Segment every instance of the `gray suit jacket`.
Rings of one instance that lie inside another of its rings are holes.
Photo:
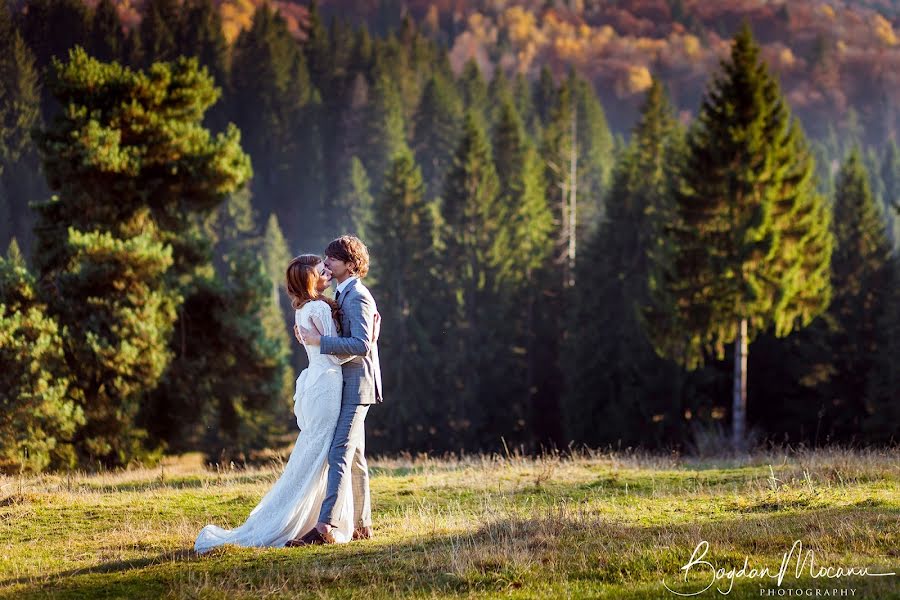
[[[355,404],[368,405],[382,402],[382,386],[377,341],[380,330],[380,323],[376,321],[377,308],[371,292],[357,279],[347,285],[340,297],[342,331],[340,337],[330,336],[320,338],[320,349],[322,353],[341,356],[355,355],[353,359],[342,365],[343,383],[342,404]]]

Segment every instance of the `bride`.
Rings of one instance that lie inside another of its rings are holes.
[[[294,399],[294,410],[300,433],[283,472],[272,488],[252,511],[245,522],[234,530],[228,530],[209,524],[200,531],[194,547],[197,552],[205,552],[222,544],[280,547],[315,528],[326,490],[328,455],[341,406],[342,380],[341,364],[353,358],[321,354],[318,345],[304,345],[310,364],[297,378]],[[287,289],[295,309],[295,324],[316,329],[321,336],[339,336],[338,304],[321,294],[329,285],[331,275],[320,256],[305,254],[293,259],[287,267]],[[350,542],[353,534],[353,498],[348,493],[345,506],[334,513],[348,516],[332,530],[336,543]]]

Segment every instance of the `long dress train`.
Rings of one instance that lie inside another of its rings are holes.
[[[306,533],[315,526],[326,490],[328,455],[340,410],[343,381],[341,370],[341,360],[334,356],[321,354],[319,347],[304,344],[309,360],[309,367],[301,372],[296,381],[294,400],[294,412],[301,431],[282,474],[270,490],[252,511],[245,522],[231,531],[211,524],[203,528],[197,537],[194,548],[198,552],[204,552],[222,544],[280,547],[290,540]],[[323,301],[311,301],[295,312],[295,323],[311,328],[316,327],[325,336],[336,335],[330,306]],[[339,512],[342,518],[332,532],[338,543],[350,542],[353,531],[353,498],[348,493],[346,504]]]

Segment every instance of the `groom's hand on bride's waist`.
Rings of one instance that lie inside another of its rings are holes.
[[[299,339],[304,342],[310,345],[319,345],[321,337],[318,332],[314,329],[310,329],[303,326],[299,326]]]

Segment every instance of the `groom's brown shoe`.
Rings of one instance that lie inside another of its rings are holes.
[[[318,545],[334,543],[333,538],[330,540],[315,528],[301,537],[290,540],[285,544],[285,547],[295,547],[311,545]]]
[[[352,538],[353,540],[372,539],[373,537],[373,532],[371,526],[360,526],[355,529]]]

